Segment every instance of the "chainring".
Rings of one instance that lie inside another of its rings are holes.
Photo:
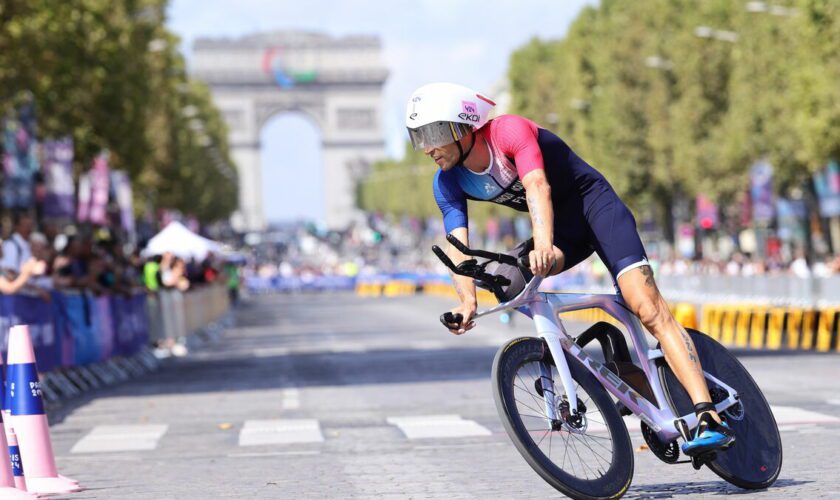
[[[676,440],[667,443],[663,443],[656,434],[646,423],[641,422],[641,430],[646,443],[655,456],[666,463],[673,464],[679,460],[680,455],[680,451]]]

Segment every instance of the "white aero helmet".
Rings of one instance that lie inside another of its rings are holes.
[[[455,142],[463,137],[471,130],[478,129],[485,125],[489,119],[489,115],[495,104],[492,100],[467,87],[450,83],[432,83],[423,86],[414,91],[407,104],[405,121],[413,147],[418,151],[427,147],[438,147]]]

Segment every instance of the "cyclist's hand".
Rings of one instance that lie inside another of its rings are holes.
[[[530,269],[535,275],[542,277],[546,277],[554,266],[555,262],[555,255],[552,247],[546,248],[536,248],[529,253]]]
[[[462,304],[441,317],[441,322],[448,328],[450,332],[456,335],[460,335],[473,328],[476,324],[472,320],[476,311],[476,305]]]

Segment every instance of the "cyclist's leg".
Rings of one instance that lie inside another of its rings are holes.
[[[711,399],[695,347],[689,335],[672,315],[667,303],[658,290],[642,244],[637,232],[635,220],[630,211],[615,194],[601,195],[589,212],[588,218],[596,251],[610,270],[627,305],[640,319],[644,325],[660,342],[666,360],[698,409],[703,413],[709,413],[716,422],[721,421],[716,412],[700,404],[709,403]]]
[[[548,275],[555,275],[572,268],[590,256],[594,250],[589,240],[589,230],[588,223],[584,216],[584,205],[581,198],[573,195],[564,200],[553,202],[553,235],[554,253],[557,260]]]

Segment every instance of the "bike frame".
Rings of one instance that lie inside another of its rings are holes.
[[[654,431],[663,442],[669,442],[681,436],[678,420],[682,419],[689,428],[697,426],[697,416],[693,413],[677,416],[671,409],[658,374],[656,360],[665,356],[660,349],[649,349],[644,330],[637,316],[630,311],[620,294],[547,293],[538,291],[542,278],[534,277],[520,294],[509,301],[477,313],[476,318],[507,309],[514,308],[530,314],[535,323],[537,335],[545,341],[554,360],[572,412],[576,413],[578,407],[575,386],[564,351],[578,359],[610,393]],[[590,308],[601,309],[624,325],[631,338],[637,356],[651,388],[656,401],[649,401],[635,391],[616,374],[584,351],[566,331],[558,314]],[[704,371],[705,377],[729,392],[729,397],[715,405],[717,412],[722,412],[738,402],[738,394],[733,388]],[[543,396],[549,420],[558,420],[553,390],[545,390]],[[547,378],[551,383],[542,387],[553,387],[550,368],[541,363],[541,378]]]

